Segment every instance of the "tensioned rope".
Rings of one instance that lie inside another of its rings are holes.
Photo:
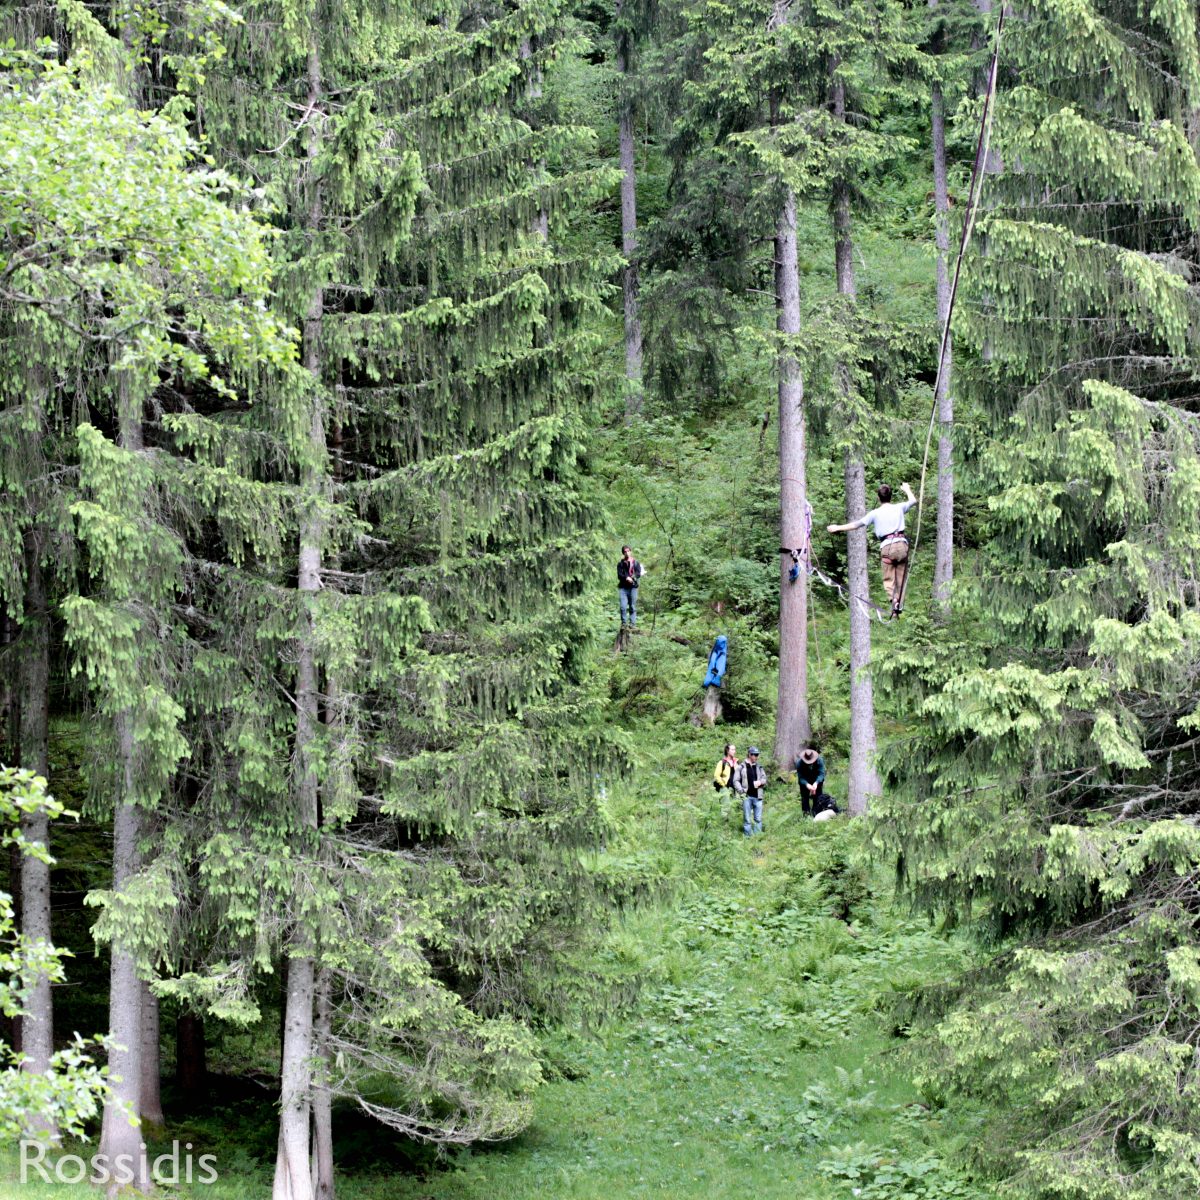
[[[944,376],[950,330],[964,258],[972,234],[984,177],[986,159],[989,152],[992,118],[997,85],[999,56],[1006,4],[1001,4],[995,33],[993,49],[964,221],[941,339],[929,423],[925,442],[917,504],[918,512],[914,543],[901,577],[898,599],[889,612],[866,596],[860,596],[850,591],[849,587],[818,568],[814,562],[811,551],[812,509],[806,502],[804,546],[800,549],[781,547],[781,552],[793,556],[792,581],[798,579],[801,561],[808,576],[816,578],[836,592],[847,605],[856,601],[866,606],[877,620],[885,623],[901,612],[914,556],[919,545],[929,453]]]
[[[930,416],[924,448],[917,507],[917,523],[913,546],[904,569],[894,609],[896,616],[902,608],[913,560],[920,543],[925,488],[930,448],[942,390],[951,325],[963,263],[974,225],[986,170],[986,162],[989,151],[994,102],[997,87],[1000,46],[1007,5],[1001,2],[995,33],[993,50],[965,216],[941,339]]]
[[[836,592],[841,600],[848,605],[854,601],[858,601],[870,610],[877,620],[886,621],[890,619],[889,612],[869,598],[853,593],[848,586],[825,572],[815,564],[811,551],[811,538],[813,511],[811,504],[805,501],[805,526],[803,547],[797,548],[780,547],[780,552],[791,556],[793,565],[789,574],[793,584],[797,581],[802,567],[809,579],[815,578]]]

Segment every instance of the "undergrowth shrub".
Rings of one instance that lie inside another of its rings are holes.
[[[856,1200],[991,1200],[992,1193],[983,1191],[980,1186],[933,1154],[905,1156],[895,1149],[872,1146],[860,1142],[837,1149],[817,1168],[828,1178],[846,1181]]]
[[[824,861],[819,880],[819,893],[827,911],[838,920],[847,922],[854,918],[870,915],[868,903],[871,896],[871,878],[867,860],[856,830],[841,828],[823,843]]]
[[[722,691],[722,705],[725,719],[740,724],[752,725],[770,720],[774,705],[774,700],[769,691],[768,682],[763,673],[744,670],[728,677]]]

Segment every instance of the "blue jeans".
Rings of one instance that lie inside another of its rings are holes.
[[[636,625],[636,611],[637,591],[636,587],[630,589],[618,587],[620,619],[622,625],[628,623],[631,627]]]
[[[746,795],[742,797],[743,817],[743,834],[748,837],[754,832],[762,833],[763,798],[760,794],[757,798]]]

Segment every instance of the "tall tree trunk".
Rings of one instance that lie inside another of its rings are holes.
[[[322,526],[319,511],[324,478],[326,446],[320,335],[324,306],[324,288],[316,287],[303,329],[304,365],[314,378],[310,434],[312,461],[305,469],[302,485],[313,502],[301,522],[298,553],[298,588],[304,612],[298,650],[296,682],[295,789],[298,824],[314,831],[318,826],[319,676],[316,654],[313,605],[321,584]],[[280,1122],[272,1200],[313,1200],[314,1192],[310,1146],[312,1117],[315,978],[314,948],[310,933],[298,925],[291,935],[287,961],[287,986],[282,1054]],[[314,27],[308,61],[308,110],[317,115],[310,123],[307,149],[309,200],[307,227],[314,246],[322,224],[322,198],[315,167],[321,141],[321,61]]]
[[[144,1130],[163,1127],[165,1123],[161,1100],[161,1072],[159,1000],[150,989],[149,984],[143,982],[141,1001],[141,1075],[139,1093],[140,1112]]]
[[[103,1111],[99,1150],[106,1158],[108,1172],[103,1182],[109,1198],[129,1188],[144,1192],[150,1189],[149,1169],[139,1126],[140,1110],[143,986],[134,956],[115,938],[110,948],[109,1051],[108,1064],[112,1098]],[[138,804],[137,749],[134,732],[134,713],[125,709],[114,717],[114,732],[121,779],[113,819],[113,892],[121,892],[139,869],[142,814]],[[118,372],[116,380],[119,446],[130,455],[144,451],[143,397],[133,389],[127,372]],[[145,89],[137,33],[131,20],[122,23],[121,36],[129,59],[131,99],[141,107]]]
[[[20,765],[48,778],[50,636],[47,600],[41,561],[41,541],[36,531],[27,535],[25,547],[25,608],[19,660]],[[23,1069],[40,1075],[48,1071],[53,1050],[53,1017],[50,978],[44,971],[30,979],[21,1022]],[[31,856],[22,854],[18,860],[20,872],[20,927],[24,940],[32,944],[51,945],[51,901],[49,864]],[[49,818],[45,813],[28,814],[21,819],[21,833],[28,842],[49,846]],[[30,1114],[30,1131],[54,1139],[58,1130],[41,1115]]]
[[[315,1017],[314,1029],[316,1074],[314,1078],[312,1168],[317,1200],[335,1200],[332,1116],[332,1051],[333,977],[330,969],[322,967],[316,975]],[[344,697],[336,672],[326,669],[324,715],[330,759],[339,763],[339,774],[343,762],[347,729]],[[333,772],[327,771],[318,820],[323,829],[339,818],[336,791],[337,779]],[[336,448],[340,445],[341,430],[335,423],[331,441]],[[340,467],[335,463],[333,470],[335,479],[340,479]]]
[[[314,984],[314,961],[310,952],[293,954],[288,960],[287,991],[284,1031],[280,1124],[272,1200],[314,1200],[314,1187],[309,1156],[312,1098],[312,1064]]]
[[[848,807],[851,815],[863,815],[868,809],[868,796],[880,794],[880,783],[874,764],[877,749],[873,695],[873,683],[870,671],[871,639],[871,616],[867,605],[856,597],[868,597],[870,585],[867,557],[867,530],[859,529],[848,534],[848,583],[852,598],[850,604],[850,754],[848,778]],[[866,511],[865,471],[862,461],[848,453],[845,462],[845,483],[848,520],[860,519]]]
[[[317,1200],[334,1200],[334,1172],[332,1126],[332,1095],[330,1090],[331,1060],[330,1042],[332,1023],[332,976],[326,968],[318,973],[316,1000],[316,1039],[318,1070],[314,1093],[313,1153]]]
[[[10,614],[6,606],[0,603],[0,759],[7,762],[19,762],[19,675],[20,651],[15,652],[18,656],[15,660],[18,665],[15,670],[12,666],[14,653],[10,648],[17,638],[19,626]],[[19,888],[13,887],[14,894]]]
[[[940,334],[944,329],[945,347],[937,397],[939,430],[938,445],[938,500],[934,586],[935,601],[943,613],[948,610],[953,574],[954,499],[953,453],[953,396],[951,388],[952,355],[952,335],[946,327],[950,303],[948,199],[945,133],[945,105],[940,83],[934,83],[931,98],[933,166],[935,203],[935,237],[937,249],[937,302]]]
[[[774,758],[781,770],[790,768],[801,746],[811,737],[807,692],[807,606],[805,582],[788,579],[792,564],[790,551],[806,547],[806,441],[803,376],[792,346],[781,343],[777,362],[778,378],[781,540],[780,575],[779,667]],[[793,339],[800,333],[800,310],[795,195],[787,188],[778,218],[775,241],[775,276],[778,332],[782,339]]]
[[[150,1180],[139,1126],[132,1121],[140,1120],[142,1021],[142,981],[138,978],[134,956],[115,941],[111,947],[109,1033],[112,1043],[108,1060],[113,1100],[104,1109],[99,1151],[107,1157],[110,1172],[107,1193],[112,1196],[121,1190],[121,1159],[134,1174],[133,1186],[140,1191],[148,1190]],[[140,838],[140,813],[135,803],[121,800],[114,815],[114,847],[113,890],[121,891],[138,869],[138,845]],[[117,746],[123,769],[125,795],[133,794],[136,784],[133,767],[135,751],[131,715],[127,711],[117,717]]]
[[[879,794],[879,781],[873,764],[877,748],[870,660],[871,652],[871,619],[869,607],[857,597],[868,597],[870,585],[867,557],[867,531],[857,529],[848,535],[848,583],[852,598],[850,604],[850,701],[851,715],[848,808],[853,816],[867,812],[869,794]],[[834,185],[834,219],[835,269],[838,293],[853,301],[856,297],[849,185],[842,179]],[[865,469],[859,452],[846,452],[844,477],[848,521],[860,519],[866,511]],[[832,83],[833,110],[838,119],[845,120],[844,84],[834,76]],[[848,394],[851,386],[848,364],[839,365],[842,386]]]
[[[531,67],[527,93],[531,106],[536,106],[536,102],[543,97],[543,76],[539,65],[535,62]],[[549,217],[548,210],[542,206],[533,221],[533,231],[543,242],[549,239]],[[524,38],[519,47],[519,56],[522,61],[532,60],[534,56],[534,46],[531,38]],[[546,160],[540,159],[534,171],[535,177],[539,180],[544,178],[546,170]]]
[[[177,1091],[190,1099],[202,1098],[207,1092],[208,1085],[205,1034],[202,1014],[186,1008],[179,1012],[176,1023],[176,1063],[175,1082]]]
[[[839,183],[834,185],[834,202],[835,270],[837,291],[841,295],[856,299],[856,285],[853,261],[853,248],[849,190],[845,183]]]
[[[992,0],[973,0],[975,9],[985,20],[985,29],[982,37],[973,39],[973,49],[979,49],[986,45],[991,32],[991,23],[988,19],[994,10]],[[1004,166],[1003,160],[997,150],[989,146],[985,161],[978,167],[986,174],[1003,174]],[[973,92],[977,98],[983,96],[987,90],[989,74],[989,68],[986,62],[980,67],[974,82]]]
[[[4,656],[0,663],[0,687],[3,693],[3,717],[4,725],[0,739],[3,745],[4,761],[20,763],[20,671],[23,660],[20,645],[14,653],[10,648],[19,638],[19,626],[6,609],[0,606],[0,635]],[[14,843],[9,846],[7,854],[8,882],[7,890],[11,898],[14,928],[23,929],[23,915],[21,910],[22,854],[19,845]],[[0,1033],[17,1054],[22,1053],[21,1018],[18,1013],[10,1018],[0,1014]],[[15,653],[16,668],[9,667]]]
[[[618,0],[616,13],[618,26],[616,56],[616,67],[621,78],[619,101],[619,160],[621,173],[621,221],[623,254],[626,261],[622,274],[624,309],[625,373],[626,385],[626,419],[630,420],[641,413],[643,400],[643,343],[638,307],[639,286],[634,115],[627,84],[631,71],[629,61],[629,35],[620,22],[623,4]]]
[[[138,1125],[130,1122],[140,1120],[140,1108],[143,982],[138,977],[135,957],[115,939],[111,947],[110,974],[109,1034],[112,1043],[108,1061],[113,1100],[104,1108],[99,1149],[110,1166],[105,1188],[110,1197],[122,1190],[122,1160],[134,1177],[129,1185],[142,1192],[149,1189],[148,1166]],[[133,714],[126,709],[115,717],[116,750],[122,773],[121,788],[114,814],[113,891],[120,892],[139,868],[139,846],[141,835],[141,812],[137,804],[137,750],[134,737]],[[144,449],[140,400],[132,399],[123,375],[118,384],[120,447],[132,454]]]

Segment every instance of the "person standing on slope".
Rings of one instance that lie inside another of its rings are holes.
[[[754,833],[764,834],[763,819],[763,794],[767,781],[766,772],[759,762],[759,749],[755,746],[750,746],[747,751],[747,758],[739,769],[744,786],[742,798],[743,814],[743,835],[749,837]]]
[[[803,814],[815,816],[825,806],[823,787],[826,773],[824,760],[815,747],[811,744],[804,747],[795,761],[795,766],[800,794]]]
[[[892,488],[886,484],[880,485],[876,492],[881,503],[860,519],[843,525],[829,524],[826,529],[831,533],[848,532],[871,525],[879,542],[883,583],[894,615],[899,615],[903,598],[904,582],[908,564],[909,546],[905,531],[905,514],[918,502],[909,484],[905,482],[901,485],[906,497],[905,501],[892,503]]]
[[[736,748],[734,744],[725,744],[722,757],[717,764],[714,771],[713,786],[718,792],[727,788],[731,790],[735,789],[735,783],[739,767],[739,763],[736,754]]]
[[[620,622],[623,628],[627,623],[630,629],[636,627],[636,606],[639,580],[644,572],[644,567],[634,557],[630,546],[624,545],[617,566],[617,573]]]

